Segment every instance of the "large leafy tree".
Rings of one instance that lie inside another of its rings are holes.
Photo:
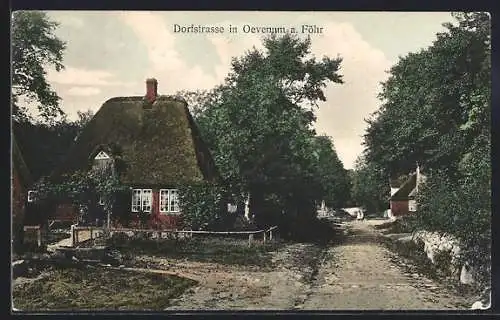
[[[366,154],[367,161],[386,166],[388,174],[396,175],[409,170],[418,162],[423,163],[429,168],[446,170],[452,175],[457,172],[461,153],[472,145],[474,133],[459,129],[471,117],[485,117],[488,113],[486,100],[485,83],[489,83],[489,72],[486,63],[489,52],[489,16],[485,13],[454,14],[459,24],[446,23],[447,32],[439,33],[432,46],[417,53],[411,53],[401,59],[390,71],[390,77],[383,85],[383,89],[380,95],[383,105],[368,122],[369,126],[365,136]]]
[[[49,121],[65,114],[59,106],[59,97],[46,80],[46,67],[54,67],[58,72],[64,68],[62,62],[65,43],[53,34],[58,24],[50,20],[46,13],[38,11],[16,11],[12,16],[11,40],[12,60],[12,103],[14,120],[28,119],[33,117],[26,108],[19,104],[20,98],[26,99],[30,104],[36,105],[42,120]]]
[[[387,179],[385,179],[385,169],[372,162],[366,162],[364,158],[361,155],[356,161],[354,170],[352,174],[351,190],[352,194],[352,199],[356,205],[364,207],[368,212],[379,212],[388,208],[389,184]]]
[[[253,48],[241,57],[233,59],[230,72],[224,84],[209,92],[195,95],[193,110],[203,135],[213,153],[216,162],[223,176],[235,192],[250,192],[252,210],[258,218],[267,217],[266,211],[280,212],[280,208],[286,208],[287,212],[302,213],[325,194],[319,178],[317,148],[321,147],[316,142],[312,125],[315,120],[314,110],[320,102],[325,100],[323,89],[328,82],[342,83],[342,77],[339,73],[341,58],[332,59],[327,57],[318,60],[310,54],[310,39],[302,40],[291,35],[281,37],[272,36],[264,39],[264,52]],[[272,210],[264,209],[270,205]]]

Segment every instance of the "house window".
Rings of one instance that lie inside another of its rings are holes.
[[[178,190],[176,189],[160,189],[160,212],[165,213],[177,213],[181,210],[179,209]]]
[[[152,190],[150,189],[133,189],[132,194],[132,207],[131,205],[132,212],[138,212],[142,210],[142,211],[147,212],[151,212],[152,200]]]
[[[27,194],[27,202],[33,202],[35,199],[36,194],[35,191],[31,190],[29,190]]]

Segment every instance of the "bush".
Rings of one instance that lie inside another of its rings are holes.
[[[236,215],[228,213],[227,208],[227,189],[223,186],[207,182],[203,182],[198,184],[186,185],[179,188],[180,207],[183,214],[183,221],[185,226],[194,230],[226,230],[231,228],[234,224]]]
[[[479,273],[477,281],[486,281],[489,276],[491,261],[491,196],[489,166],[477,166],[470,174],[454,179],[443,172],[436,172],[428,177],[428,181],[419,191],[418,199],[419,205],[418,214],[412,216],[412,222],[417,228],[432,231],[445,232],[458,238],[465,247],[461,257],[470,263]]]

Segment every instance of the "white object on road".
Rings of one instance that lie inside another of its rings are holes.
[[[353,207],[351,208],[342,208],[343,211],[347,212],[350,216],[355,217],[357,217],[359,209],[360,210],[362,209],[358,207]]]
[[[364,218],[364,214],[362,209],[358,209],[357,213],[356,211],[357,216],[357,220],[363,220]]]

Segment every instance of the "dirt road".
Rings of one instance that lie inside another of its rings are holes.
[[[166,310],[205,310],[209,309],[224,310],[246,309],[261,310],[289,310],[293,309],[314,310],[410,310],[421,309],[446,310],[468,309],[473,301],[468,300],[420,274],[408,272],[395,262],[394,254],[378,242],[378,234],[372,226],[381,222],[367,220],[344,222],[343,227],[347,233],[343,242],[324,247],[311,244],[289,244],[275,253],[273,267],[267,270],[228,266],[205,263],[169,264],[167,268],[198,277],[200,284],[171,304]]]

